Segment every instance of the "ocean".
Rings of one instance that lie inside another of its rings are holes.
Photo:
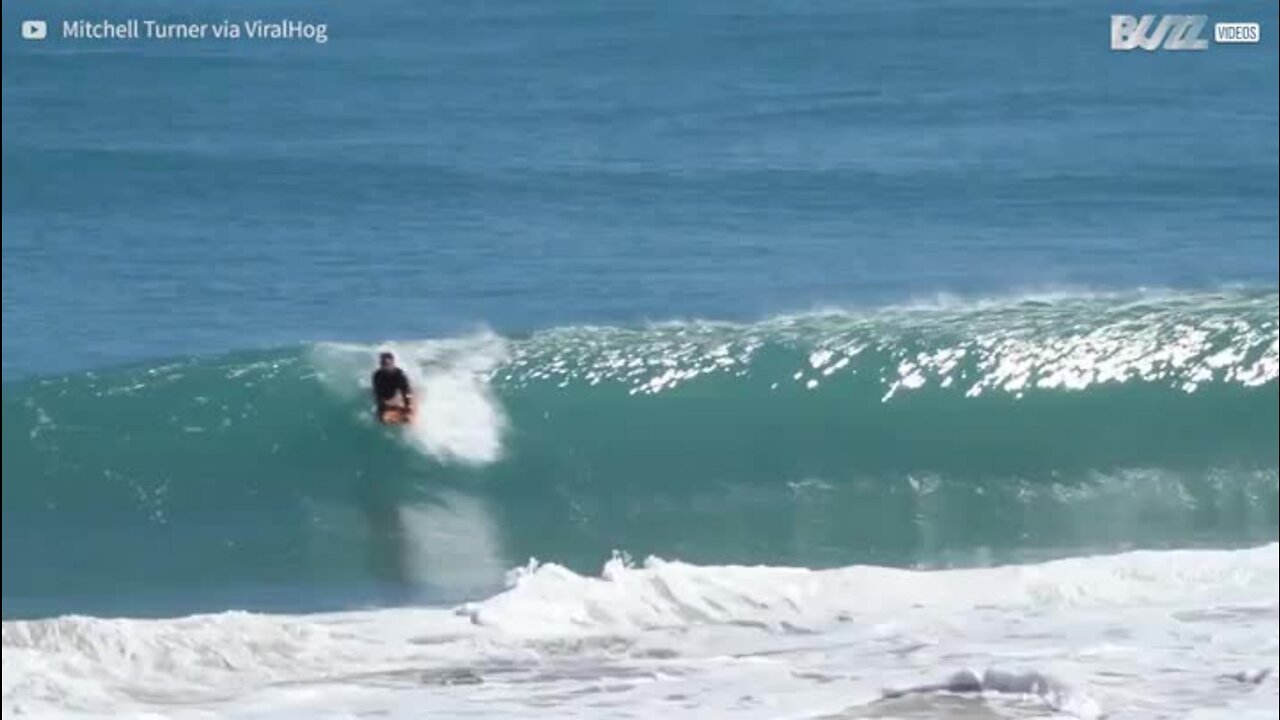
[[[17,0],[3,4],[3,713],[5,717],[292,718],[1276,718],[1280,645],[1280,101],[1275,2],[937,2],[386,2]],[[1208,14],[1207,51],[1111,51],[1112,13]],[[421,397],[420,421],[404,429],[372,421],[367,378],[381,349],[394,349]],[[1260,44],[1213,43],[1213,22],[1260,22]],[[145,27],[146,19],[170,28],[164,37],[92,38],[95,26]]]

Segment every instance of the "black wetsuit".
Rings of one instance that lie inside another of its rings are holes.
[[[378,409],[380,413],[388,407],[388,402],[394,399],[398,393],[402,396],[407,404],[412,393],[407,376],[400,368],[380,368],[372,374],[372,385]]]

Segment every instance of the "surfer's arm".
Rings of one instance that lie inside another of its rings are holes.
[[[413,398],[413,393],[406,374],[401,371],[399,378],[399,390],[407,408],[412,406]]]

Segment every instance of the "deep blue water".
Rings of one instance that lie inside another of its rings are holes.
[[[20,0],[3,5],[3,366],[6,379],[153,358],[312,341],[427,337],[488,325],[504,331],[696,316],[747,319],[823,306],[866,306],[949,293],[983,296],[1062,288],[1211,287],[1233,283],[1273,286],[1277,278],[1277,53],[1274,2],[1151,3],[1131,8],[1108,2],[537,2],[256,3]],[[135,16],[208,20],[285,16],[327,22],[329,43],[20,42],[18,22],[37,15],[51,20]],[[1264,43],[1191,53],[1115,53],[1108,50],[1109,13],[1208,11],[1214,19],[1261,21]]]

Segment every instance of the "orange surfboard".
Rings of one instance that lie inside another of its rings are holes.
[[[399,425],[408,424],[413,421],[414,414],[411,410],[407,410],[403,408],[387,408],[382,411],[379,417],[381,423],[389,425]]]

